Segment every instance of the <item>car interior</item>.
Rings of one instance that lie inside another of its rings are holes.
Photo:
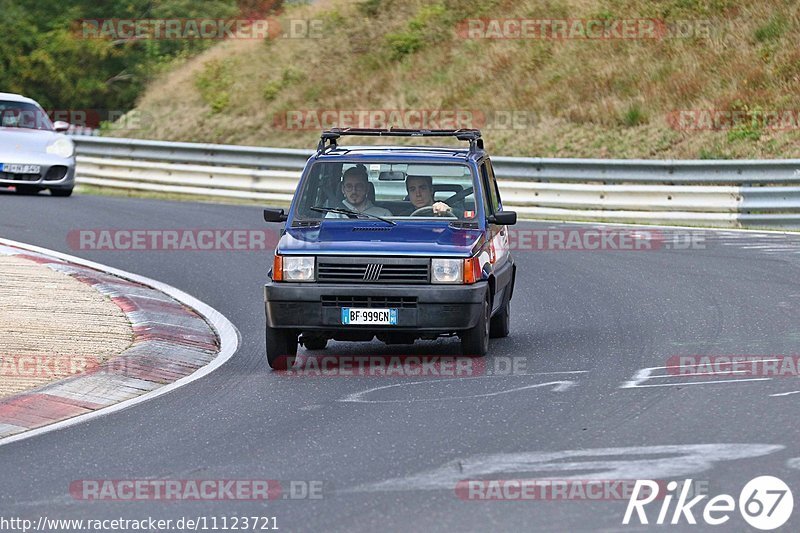
[[[466,190],[464,184],[452,182],[458,180],[463,181],[463,177],[456,179],[451,176],[437,176],[414,174],[407,174],[402,171],[393,170],[389,171],[370,171],[367,193],[369,200],[375,205],[387,209],[396,217],[409,217],[416,209],[411,203],[405,188],[405,182],[409,177],[422,176],[432,181],[433,194],[434,202],[445,202],[453,208],[453,214],[460,219],[473,217],[475,212],[475,204],[471,186]],[[321,176],[319,189],[314,205],[319,205],[331,208],[341,207],[344,196],[341,189],[341,172],[337,167],[336,172],[328,172]],[[382,194],[376,194],[376,182]]]

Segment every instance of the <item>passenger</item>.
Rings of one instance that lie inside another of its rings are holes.
[[[345,198],[341,203],[341,207],[361,213],[383,217],[390,217],[394,215],[387,209],[374,205],[368,197],[369,181],[366,167],[360,164],[346,170],[342,177],[341,189]],[[348,218],[345,214],[327,213],[325,218]]]
[[[434,202],[433,195],[432,176],[421,176],[409,175],[406,179],[406,188],[408,193],[408,197],[413,207],[413,211],[421,208],[431,206],[434,216],[442,216],[452,214],[452,208],[448,205],[442,202]]]

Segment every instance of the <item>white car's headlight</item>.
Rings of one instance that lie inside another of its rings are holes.
[[[74,154],[74,143],[69,139],[61,137],[45,148],[47,153],[59,156],[65,158],[71,158]]]
[[[315,261],[314,257],[300,256],[276,256],[276,263],[280,263],[279,267],[280,269],[280,280],[285,281],[292,281],[296,282],[311,281],[315,281]],[[273,275],[273,279],[277,279],[274,275],[278,270],[274,268]]]
[[[464,259],[432,259],[431,264],[431,282],[434,283],[446,284],[450,283],[455,284],[460,284],[464,282],[463,275],[463,269]]]

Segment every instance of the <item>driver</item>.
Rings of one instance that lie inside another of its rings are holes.
[[[341,185],[341,189],[345,199],[340,203],[347,209],[361,213],[383,217],[389,217],[393,216],[391,212],[384,208],[374,205],[368,197],[369,180],[366,167],[360,163],[359,165],[349,168],[344,172]],[[327,213],[325,218],[347,218],[346,215],[335,213]]]
[[[434,216],[444,216],[452,213],[451,207],[442,202],[434,202],[433,197],[432,176],[409,175],[406,180],[406,187],[409,199],[415,210],[428,206],[432,207]]]

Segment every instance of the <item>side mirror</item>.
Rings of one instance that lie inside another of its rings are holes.
[[[65,132],[69,130],[71,126],[68,122],[62,121],[56,121],[53,125],[54,127],[54,131],[61,133]]]
[[[517,220],[517,213],[513,211],[502,211],[489,216],[488,219],[489,223],[493,224],[502,225],[512,225],[516,224]]]
[[[265,208],[263,212],[263,217],[266,222],[274,222],[278,223],[287,221],[288,215],[281,209]]]

